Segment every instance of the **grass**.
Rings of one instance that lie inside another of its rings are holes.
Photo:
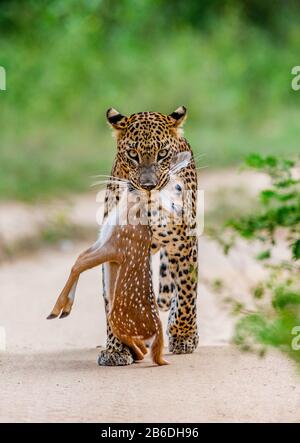
[[[0,199],[36,200],[49,198],[72,192],[82,192],[90,186],[93,175],[109,172],[115,152],[114,142],[105,121],[105,110],[112,105],[127,114],[144,110],[156,110],[167,114],[184,103],[189,109],[189,119],[186,124],[186,134],[196,153],[206,154],[201,163],[211,168],[236,164],[251,152],[293,155],[299,152],[300,127],[299,122],[299,106],[300,94],[291,90],[291,68],[299,63],[299,48],[300,30],[295,19],[291,19],[282,39],[277,41],[271,34],[244,22],[236,12],[229,13],[202,31],[186,27],[177,32],[153,33],[152,38],[136,39],[133,30],[120,29],[107,39],[91,8],[87,13],[73,11],[61,21],[52,19],[50,14],[36,17],[36,24],[29,31],[2,34],[0,64],[7,69],[7,91],[0,93],[1,112],[0,127]]]

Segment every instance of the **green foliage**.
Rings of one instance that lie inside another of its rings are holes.
[[[265,241],[269,240],[274,244],[276,232],[279,228],[285,228],[291,252],[294,259],[299,259],[300,215],[300,179],[293,176],[293,172],[296,165],[295,161],[270,157],[264,157],[256,154],[249,157],[246,162],[246,165],[268,174],[272,181],[272,187],[260,193],[260,198],[261,206],[259,212],[236,220],[230,220],[227,225],[231,227],[243,237],[248,238],[258,238]],[[271,251],[267,250],[258,255],[258,259],[265,259],[271,257]]]
[[[167,113],[183,103],[190,110],[185,132],[196,153],[205,152],[205,165],[216,167],[235,163],[258,147],[262,151],[271,155],[297,152],[300,135],[299,120],[299,93],[291,90],[291,68],[299,61],[299,8],[291,1],[274,6],[272,2],[241,2],[236,0],[212,1],[123,0],[116,2],[105,0],[8,0],[0,2],[1,64],[7,69],[7,91],[0,93],[1,108],[0,129],[0,198],[34,199],[86,189],[90,182],[90,176],[109,171],[114,154],[113,142],[105,122],[105,110],[112,105],[129,114],[143,110],[156,110]]]
[[[256,154],[249,157],[246,162],[247,165],[269,175],[271,183],[269,189],[261,191],[258,209],[248,216],[233,220],[228,223],[223,234],[229,230],[230,238],[226,252],[234,245],[237,238],[241,237],[249,241],[255,241],[261,243],[264,249],[255,257],[263,262],[268,272],[268,276],[265,281],[260,282],[253,290],[253,298],[255,309],[250,312],[239,302],[230,300],[234,311],[239,317],[236,327],[234,340],[243,350],[251,350],[255,349],[263,354],[269,346],[275,347],[291,357],[300,364],[300,351],[292,348],[293,334],[294,327],[300,326],[300,256],[299,252],[300,244],[300,190],[299,169],[300,165],[298,161],[282,159],[275,157],[264,157]],[[284,259],[276,258],[274,251],[278,241],[289,253],[289,257]]]
[[[296,260],[300,259],[300,241],[298,238],[297,240],[293,242],[292,247],[293,258]]]

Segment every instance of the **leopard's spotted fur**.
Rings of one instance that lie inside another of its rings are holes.
[[[107,115],[108,120],[116,132],[117,146],[117,154],[112,171],[112,176],[129,180],[133,187],[148,191],[151,197],[150,191],[162,189],[169,179],[172,157],[175,153],[192,150],[182,134],[181,127],[186,116],[186,109],[182,106],[169,115],[165,115],[155,112],[141,112],[127,117],[112,108],[108,110]],[[193,352],[198,344],[197,320],[196,315],[197,276],[197,237],[189,234],[191,228],[196,226],[188,226],[184,223],[180,225],[165,226],[161,223],[151,224],[152,232],[152,248],[153,252],[160,250],[160,282],[158,304],[162,310],[170,309],[168,324],[169,350],[175,354]],[[98,363],[102,365],[125,365],[133,362],[130,350],[114,337],[108,325],[107,330],[107,349],[100,353]],[[193,158],[188,166],[180,171],[179,175],[184,184],[184,188],[190,192],[193,220],[196,215],[196,202],[197,176]],[[103,271],[104,298],[107,312],[109,303],[109,286],[113,285],[114,279],[114,271],[112,263],[109,269],[105,265]],[[114,206],[119,197],[117,187],[113,184],[109,184],[106,197],[106,216]],[[148,215],[155,218],[155,214]],[[109,271],[109,279],[106,278]]]

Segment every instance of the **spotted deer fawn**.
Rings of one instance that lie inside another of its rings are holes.
[[[110,290],[110,308],[108,318],[113,334],[124,344],[128,346],[132,351],[136,360],[142,360],[147,352],[144,340],[153,339],[151,347],[151,354],[153,362],[159,365],[165,365],[169,363],[163,358],[163,348],[164,344],[162,324],[160,319],[152,283],[151,260],[150,252],[152,240],[151,228],[149,224],[149,219],[141,217],[142,207],[136,212],[131,212],[137,203],[128,202],[130,194],[136,195],[135,191],[129,191],[130,187],[126,187],[123,191],[118,204],[103,225],[99,239],[95,244],[80,255],[72,268],[70,275],[48,319],[61,318],[67,317],[70,313],[74,302],[76,288],[80,274],[87,270],[107,262],[115,264],[111,271],[109,280],[113,290]],[[178,178],[174,181],[170,179],[170,184],[165,187],[164,194],[166,203],[162,202],[166,211],[171,212],[179,206],[181,211],[182,201],[178,206],[169,187],[178,189]],[[180,161],[184,166],[187,161],[180,156]]]
[[[160,366],[168,363],[162,358],[163,348],[163,332],[152,284],[152,280],[150,260],[151,232],[148,224],[131,224],[127,221],[125,225],[114,224],[116,220],[108,220],[102,228],[100,239],[90,248],[80,255],[72,268],[69,278],[58,299],[48,319],[52,319],[57,317],[64,318],[70,314],[74,300],[75,291],[80,274],[86,270],[107,262],[115,263],[118,268],[116,274],[115,286],[112,298],[108,320],[115,336],[132,350],[136,360],[142,360],[147,351],[144,341],[153,338],[151,353],[153,361]],[[127,196],[125,191],[119,205],[119,212]],[[130,211],[130,203],[127,207]],[[137,221],[136,217],[133,222]]]

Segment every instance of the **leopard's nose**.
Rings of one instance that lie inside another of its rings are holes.
[[[149,191],[155,188],[157,184],[158,180],[154,169],[152,166],[145,167],[141,168],[140,175],[140,184],[142,188]]]

